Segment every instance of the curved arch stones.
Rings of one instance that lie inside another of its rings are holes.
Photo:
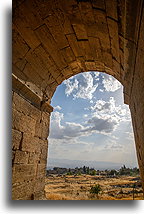
[[[13,0],[13,62],[12,85],[13,92],[12,96],[13,104],[13,122],[12,126],[13,142],[13,180],[12,198],[22,200],[39,200],[44,198],[44,180],[47,154],[48,140],[47,142],[50,114],[53,109],[50,105],[51,99],[57,87],[64,80],[80,72],[93,71],[100,71],[108,73],[118,79],[124,86],[124,102],[129,105],[131,111],[138,161],[144,190],[144,0],[138,0],[56,0]]]

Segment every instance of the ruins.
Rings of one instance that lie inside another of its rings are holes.
[[[40,200],[44,199],[44,184],[47,155],[49,128],[50,115],[53,110],[51,104],[51,99],[57,87],[66,79],[81,72],[94,71],[104,72],[111,75],[121,82],[124,88],[124,102],[129,105],[131,113],[138,161],[144,191],[144,1],[142,0],[13,0],[13,13],[12,36],[13,54],[12,61],[13,65],[12,78],[12,103],[13,107],[12,136],[12,149],[13,153],[12,160],[12,200]]]

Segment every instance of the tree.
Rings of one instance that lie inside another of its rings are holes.
[[[90,174],[94,176],[96,175],[96,170],[92,170]]]
[[[87,167],[83,166],[83,173],[86,174],[86,168]]]
[[[102,190],[100,184],[96,184],[96,185],[91,187],[90,192],[90,193],[95,195],[96,193],[98,199],[98,195]]]
[[[90,174],[90,170],[88,166],[86,169],[86,174]]]

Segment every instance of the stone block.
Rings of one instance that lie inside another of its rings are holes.
[[[39,74],[37,69],[32,67],[30,63],[27,63],[23,71],[23,73],[28,77],[28,81],[29,80],[37,85],[37,86],[41,86],[42,84],[43,79],[41,78]]]
[[[75,24],[72,25],[75,32],[76,36],[78,40],[84,40],[88,39],[88,38],[85,26],[84,24],[77,24],[79,23]]]
[[[112,18],[113,19],[117,21],[118,19],[117,9],[118,5],[117,4],[117,0],[112,0],[110,1],[105,1],[106,5],[106,12],[107,16]]]
[[[36,165],[32,164],[14,164],[13,167],[12,183],[16,183],[28,181],[33,180],[36,175]]]
[[[68,67],[64,69],[61,71],[63,75],[66,79],[72,76],[73,76],[73,72],[71,68],[71,67],[68,66]]]
[[[105,10],[105,0],[92,0],[91,3],[92,1],[92,5],[94,9],[100,9]]]
[[[36,174],[37,178],[44,177],[45,177],[46,173],[46,164],[38,164],[37,172],[37,176]]]
[[[94,60],[93,57],[89,42],[90,41],[85,41],[81,40],[83,41],[78,41],[78,43],[83,53],[83,55],[86,61],[90,61]]]
[[[32,200],[33,197],[32,197],[34,193],[34,187],[35,183],[34,181],[30,181],[28,182],[24,182],[21,184],[17,185],[13,185],[12,192],[12,200]]]
[[[40,144],[41,140],[39,138],[35,137],[30,133],[31,134],[25,133],[23,134],[22,147],[22,151],[31,152],[36,152],[40,153],[41,151],[41,146]]]
[[[45,181],[45,177],[43,177],[41,178],[38,179],[38,177],[35,182],[34,191],[35,193],[42,192],[42,190],[44,194]]]
[[[59,23],[59,20],[55,14],[52,14],[46,18],[45,21],[45,22],[54,38],[57,43],[58,48],[61,49],[62,49],[68,46],[68,42],[66,38],[63,30],[63,26],[62,26],[60,21]]]
[[[12,33],[13,38],[12,47],[12,54],[13,62],[14,64],[20,59],[18,58],[23,58],[25,54],[29,51],[29,46],[27,44],[18,32],[14,26]]]
[[[88,37],[89,42],[91,50],[93,57],[94,60],[99,60],[99,61],[103,60],[102,55],[102,47],[101,47],[99,38],[92,37]]]
[[[117,21],[116,23],[115,21],[108,18],[107,21],[108,23],[109,33],[111,41],[111,50],[113,57],[115,57],[118,62],[120,62],[119,47],[119,42],[118,29]]]
[[[17,29],[25,40],[29,47],[33,49],[40,45],[40,42],[36,36],[34,32],[30,26],[28,19],[27,21],[27,16],[29,16],[24,14],[18,9],[16,10],[15,11],[15,16],[13,20],[13,22]],[[21,50],[21,49],[22,48],[18,49]],[[15,38],[14,40],[16,41]]]
[[[19,149],[20,144],[22,137],[22,133],[16,130],[12,129],[12,149],[14,150]]]
[[[40,153],[36,152],[30,152],[29,155],[28,164],[37,164],[39,162],[40,158]]]
[[[91,2],[86,1],[88,2],[81,2],[80,0],[79,5],[79,7],[80,13],[82,17],[82,19],[86,25],[87,23],[90,24],[95,22],[93,14],[92,6]]]
[[[65,48],[60,51],[64,58],[67,63],[69,63],[75,61],[75,56],[71,48],[69,47],[67,47]]]
[[[17,131],[32,133],[34,136],[35,130],[35,128],[36,120],[35,120],[29,116],[25,115],[24,114],[19,112],[14,109],[13,110],[13,114],[12,116],[13,124],[12,124],[14,129],[19,130]]]
[[[45,123],[38,121],[37,120],[35,127],[35,136],[40,137],[42,139],[47,139],[49,132],[49,128]]]
[[[23,80],[26,81],[28,78],[17,66],[13,64],[12,67],[12,71],[14,75]]]
[[[23,98],[16,93],[14,93],[13,98],[13,107],[19,112],[23,113],[25,115],[29,116],[34,119],[36,120],[40,118],[41,116],[41,111],[28,102]]]
[[[77,39],[75,34],[74,33],[72,34],[66,35],[67,38],[70,46],[75,56],[76,57],[83,56],[83,54],[78,44]]]
[[[29,153],[27,152],[25,152],[18,150],[15,152],[15,156],[14,163],[21,164],[27,164],[28,163]]]

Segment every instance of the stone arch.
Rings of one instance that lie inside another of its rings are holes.
[[[13,99],[13,199],[41,199],[43,194],[44,182],[44,172],[46,161],[47,140],[50,114],[53,109],[50,105],[51,99],[56,88],[62,81],[78,73],[92,70],[105,72],[113,76],[121,82],[124,87],[124,97],[125,103],[129,104],[131,110],[139,165],[142,178],[144,182],[144,148],[143,144],[144,122],[143,113],[144,109],[143,100],[144,77],[143,70],[144,42],[143,38],[144,32],[144,23],[143,0],[134,1],[126,0],[85,0],[72,0],[68,1],[64,0],[23,0],[13,0],[13,72],[12,77]]]

